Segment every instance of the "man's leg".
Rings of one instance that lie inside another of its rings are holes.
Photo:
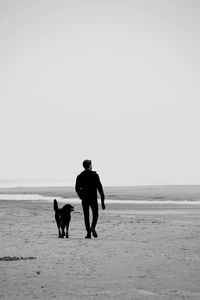
[[[93,217],[91,227],[91,231],[94,237],[95,237],[96,239],[97,235],[95,228],[98,220],[98,203],[96,199],[95,201],[91,202],[91,206]]]
[[[89,203],[85,202],[87,201],[82,201],[82,204],[84,216],[85,227],[87,232],[87,234],[86,238],[90,238],[91,236],[90,224],[89,211]]]

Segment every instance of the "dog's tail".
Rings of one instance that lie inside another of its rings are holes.
[[[58,210],[58,204],[56,199],[54,199],[54,209],[56,213]]]

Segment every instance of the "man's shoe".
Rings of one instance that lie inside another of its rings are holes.
[[[97,238],[98,237],[97,233],[95,229],[91,228],[91,231],[94,238]]]
[[[91,234],[88,234],[84,237],[87,239],[91,239]]]

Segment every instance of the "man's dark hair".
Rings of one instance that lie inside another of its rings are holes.
[[[88,169],[91,165],[91,160],[85,160],[84,159],[83,164],[84,169]]]

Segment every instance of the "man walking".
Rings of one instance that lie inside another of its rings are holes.
[[[100,179],[97,173],[93,171],[92,170],[92,164],[91,160],[84,160],[83,163],[84,171],[79,174],[76,179],[76,182],[75,189],[79,197],[82,201],[82,205],[83,209],[85,226],[87,233],[86,237],[84,238],[91,238],[91,232],[93,236],[93,237],[97,238],[97,233],[95,229],[97,223],[98,217],[98,210],[97,191],[98,191],[101,197],[101,203],[102,209],[105,209],[105,204],[104,202],[105,198],[102,185],[100,181]],[[90,207],[92,211],[92,222],[90,227],[90,215],[89,211]]]

